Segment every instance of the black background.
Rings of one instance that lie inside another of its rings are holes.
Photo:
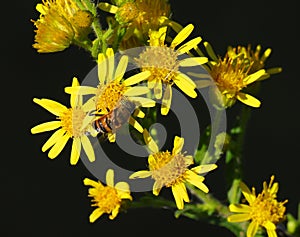
[[[230,232],[222,228],[184,218],[175,219],[171,210],[155,210],[148,208],[121,213],[114,221],[109,221],[106,215],[93,224],[88,223],[88,216],[92,210],[87,194],[87,188],[82,185],[83,178],[92,176],[80,162],[76,167],[69,166],[70,143],[58,158],[52,161],[40,149],[50,134],[30,135],[30,128],[37,124],[50,118],[47,112],[32,102],[33,97],[54,99],[64,104],[68,104],[68,96],[64,94],[63,88],[70,84],[73,75],[81,79],[95,66],[88,53],[75,47],[53,54],[39,54],[32,48],[34,27],[30,19],[37,19],[38,15],[35,9],[36,1],[21,1],[2,9],[1,34],[2,70],[2,129],[2,163],[0,167],[1,207],[1,236],[17,236],[24,234],[31,236],[86,236],[116,234],[165,234],[171,232],[175,235],[195,233],[204,236],[233,236]],[[171,1],[174,19],[183,25],[192,23],[196,25],[193,35],[199,35],[213,45],[217,53],[223,55],[228,45],[235,46],[239,44],[246,45],[250,43],[254,46],[261,44],[264,50],[270,46],[273,50],[266,67],[282,66],[283,72],[264,82],[259,97],[262,102],[262,107],[253,111],[246,136],[244,171],[246,183],[260,190],[262,182],[274,174],[280,183],[279,199],[289,199],[287,206],[288,212],[295,214],[297,204],[300,199],[299,188],[299,156],[298,152],[300,128],[299,121],[299,46],[299,17],[296,6],[296,1],[249,1],[241,3],[241,1],[204,1],[187,0],[183,1]],[[226,198],[223,189],[223,171],[221,163],[220,168],[207,177],[206,182],[212,193],[222,199]]]

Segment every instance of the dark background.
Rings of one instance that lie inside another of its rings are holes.
[[[68,96],[64,94],[63,88],[70,83],[73,76],[83,79],[86,74],[95,66],[88,54],[82,50],[72,47],[60,53],[50,54],[39,54],[32,48],[34,27],[30,20],[39,17],[34,7],[38,1],[19,1],[16,5],[3,7],[1,44],[3,74],[2,81],[2,128],[2,162],[0,169],[1,205],[1,236],[16,236],[27,234],[31,236],[85,236],[115,234],[157,234],[174,232],[175,236],[199,232],[203,236],[233,236],[228,230],[183,218],[175,219],[171,210],[156,210],[148,208],[121,213],[114,221],[109,221],[106,215],[93,224],[88,223],[88,217],[92,210],[87,194],[87,188],[81,184],[84,177],[94,178],[80,162],[76,167],[69,166],[70,143],[58,158],[52,161],[41,151],[41,147],[51,133],[31,135],[30,128],[37,124],[50,118],[47,112],[32,102],[32,97],[56,99],[64,104],[68,104]],[[259,97],[262,102],[262,107],[253,111],[247,132],[244,153],[245,182],[260,189],[262,182],[274,174],[280,183],[279,200],[289,199],[287,206],[288,212],[296,214],[296,206],[300,199],[299,186],[298,146],[300,129],[299,120],[299,79],[298,75],[299,35],[299,15],[296,11],[296,1],[250,1],[243,3],[239,1],[204,1],[187,0],[183,1],[171,1],[173,12],[173,18],[182,24],[195,23],[194,35],[200,35],[214,46],[216,52],[223,55],[228,45],[246,45],[250,43],[254,46],[261,44],[264,49],[270,47],[274,50],[267,62],[267,67],[282,66],[283,72],[264,82]],[[223,184],[223,170],[220,162],[220,168],[207,177],[206,182],[215,196],[224,199]]]

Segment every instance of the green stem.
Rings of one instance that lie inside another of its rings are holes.
[[[77,39],[73,39],[73,44],[85,49],[87,51],[91,52],[92,50],[92,42],[88,39],[81,40]]]

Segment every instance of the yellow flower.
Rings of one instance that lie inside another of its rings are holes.
[[[149,30],[156,30],[160,27],[164,25],[169,25],[176,29],[180,29],[180,25],[170,20],[169,17],[171,13],[170,10],[170,5],[167,0],[130,0],[126,1],[122,1],[118,6],[102,2],[98,4],[99,8],[105,11],[110,13],[115,14],[115,18],[120,25],[126,28],[126,34],[123,40],[124,43],[132,38],[138,39],[141,43],[139,44],[142,45],[146,42],[148,35]],[[122,45],[125,47],[126,43]]]
[[[60,153],[70,138],[73,140],[70,161],[71,165],[75,165],[78,161],[80,156],[81,148],[82,146],[87,156],[92,163],[95,159],[94,151],[90,141],[86,135],[86,134],[92,128],[88,127],[81,128],[87,114],[90,109],[87,104],[82,104],[82,97],[77,95],[71,94],[70,99],[71,108],[67,108],[67,107],[55,101],[48,99],[40,99],[34,98],[33,101],[47,110],[56,116],[57,116],[57,120],[47,122],[40,124],[36,126],[31,129],[31,133],[33,134],[55,130],[56,130],[53,134],[42,147],[42,151],[44,152],[49,149],[48,157],[52,159],[56,158]],[[76,87],[80,84],[77,79],[73,77],[72,87]]]
[[[114,53],[112,49],[108,48],[105,54],[101,52],[98,57],[98,75],[99,83],[97,87],[84,86],[72,87],[65,87],[65,93],[73,93],[83,95],[95,95],[87,101],[96,113],[96,116],[91,116],[86,120],[85,124],[89,124],[100,117],[106,115],[112,111],[120,107],[124,100],[128,101],[136,106],[147,107],[154,107],[156,102],[151,99],[139,96],[149,93],[149,88],[142,86],[131,86],[147,79],[150,75],[150,71],[145,71],[134,75],[126,79],[123,78],[125,72],[128,64],[128,57],[124,55],[121,58],[115,70],[115,64]],[[129,124],[142,133],[143,129],[141,125],[130,115]],[[116,131],[112,130],[108,135],[109,142],[114,142],[116,138]],[[136,116],[142,118],[145,114],[137,108],[134,113]]]
[[[220,104],[226,108],[234,105],[237,100],[249,106],[254,107],[260,107],[261,103],[259,100],[247,93],[242,91],[249,85],[261,79],[266,75],[266,71],[263,69],[250,73],[249,59],[245,61],[243,57],[232,57],[232,51],[227,52],[223,58],[217,57],[209,43],[205,42],[204,44],[209,55],[212,60],[207,63],[206,68],[208,71],[212,80],[213,81],[204,80],[200,80],[196,82],[198,88],[202,88],[207,86],[211,86],[215,84],[218,87],[212,89],[218,89],[221,94],[221,98],[218,98]],[[199,55],[203,55],[199,50]],[[196,77],[198,75],[192,74]]]
[[[106,175],[106,182],[107,186],[102,185],[99,181],[97,182],[87,178],[84,179],[84,185],[91,186],[93,187],[88,189],[89,194],[88,196],[93,198],[92,202],[94,203],[91,205],[97,207],[91,214],[89,217],[89,221],[92,223],[96,221],[101,215],[105,213],[110,214],[109,219],[113,220],[117,215],[121,206],[123,199],[127,199],[132,200],[132,196],[130,194],[130,190],[129,185],[125,182],[119,182],[114,186],[114,172],[112,169],[108,169]]]
[[[278,183],[273,183],[274,179],[272,175],[268,186],[266,182],[263,183],[263,189],[261,193],[256,196],[254,187],[252,189],[252,193],[249,189],[242,181],[240,187],[244,196],[249,204],[250,205],[242,204],[231,204],[228,209],[232,212],[238,213],[240,214],[235,214],[228,217],[228,222],[242,222],[246,221],[251,220],[247,230],[247,237],[254,237],[259,227],[261,226],[265,228],[269,237],[276,237],[277,235],[275,230],[276,228],[276,224],[280,222],[284,218],[284,214],[286,209],[284,205],[288,201],[279,202],[276,200],[278,189],[279,188]]]
[[[184,144],[184,139],[175,135],[174,144],[172,152],[168,151],[160,151],[157,145],[146,130],[144,132],[144,139],[151,153],[148,158],[149,170],[143,170],[133,173],[129,178],[131,179],[151,177],[155,180],[153,187],[153,194],[157,196],[163,186],[169,188],[170,186],[178,209],[183,209],[184,205],[184,202],[190,202],[186,188],[185,183],[190,183],[206,193],[209,191],[206,185],[203,183],[204,177],[200,175],[208,172],[216,168],[218,166],[214,164],[201,165],[190,169],[189,168],[193,163],[193,157],[185,154],[181,152]]]
[[[150,71],[151,75],[148,79],[148,87],[154,90],[154,94],[157,99],[162,99],[161,115],[167,115],[170,108],[172,97],[172,86],[174,83],[187,95],[194,99],[197,95],[196,90],[196,85],[192,79],[180,71],[180,67],[187,67],[198,66],[207,62],[207,57],[193,57],[185,58],[180,60],[178,57],[192,49],[201,42],[201,37],[197,37],[191,40],[177,48],[191,33],[195,27],[191,23],[181,30],[168,47],[165,42],[167,27],[162,27],[157,31],[150,31],[150,35],[149,46],[153,47],[148,47],[136,58],[136,62],[142,71]],[[162,92],[164,87],[164,93]]]
[[[61,51],[70,46],[74,39],[84,37],[90,32],[91,26],[93,19],[93,15],[89,11],[80,9],[77,5],[73,0],[43,0],[42,3],[37,4],[36,8],[38,12],[40,12],[40,17],[37,21],[33,21],[36,28],[35,42],[33,45],[34,48],[38,50],[38,52],[43,53],[56,52]]]

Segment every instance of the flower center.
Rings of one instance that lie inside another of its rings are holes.
[[[138,65],[142,71],[151,71],[151,76],[147,80],[155,80],[160,79],[162,82],[172,84],[174,78],[177,74],[179,66],[179,61],[177,60],[178,54],[176,51],[165,46],[160,47],[148,47],[138,56],[140,57],[135,59]]]
[[[223,61],[221,59],[217,64],[212,67],[211,74],[212,77],[223,94],[230,94],[235,95],[247,85],[244,81],[244,80],[248,73],[248,70],[245,70],[245,65],[243,60],[233,60],[232,58],[226,57],[225,57]],[[248,69],[250,69],[249,66]]]
[[[74,25],[75,26],[79,28],[86,28],[90,27],[93,21],[93,15],[89,11],[83,10],[78,10],[80,11],[75,12],[71,19],[70,20]]]
[[[108,186],[104,186],[106,187],[101,187],[101,188],[96,191],[98,191],[96,195],[94,197],[93,202],[96,202],[91,206],[98,206],[103,212],[107,213],[111,213],[116,206],[120,205],[121,201],[121,200],[118,196],[118,194],[115,188]]]
[[[129,23],[129,22],[134,20],[138,17],[139,13],[139,11],[135,3],[133,2],[127,2],[120,7],[116,13],[116,18],[118,22],[123,23]]]
[[[62,124],[62,128],[72,137],[80,137],[85,131],[81,129],[83,121],[86,115],[86,113],[80,108],[69,108],[64,114],[59,117],[59,120],[60,118]]]
[[[250,214],[252,219],[256,221],[261,225],[263,225],[266,221],[270,221],[276,224],[277,223],[284,217],[285,209],[284,205],[287,201],[287,200],[283,202],[279,202],[273,197],[264,192],[262,192],[250,206],[251,206],[251,210]]]
[[[169,187],[178,182],[182,181],[184,173],[187,171],[188,166],[182,154],[178,154],[174,155],[169,152],[170,151],[166,151],[164,152],[159,152],[152,155],[154,159],[153,162],[149,162],[149,168],[152,173],[152,178],[156,180],[159,183],[164,186]]]
[[[106,85],[98,87],[98,93],[96,94],[96,98],[98,98],[96,102],[96,105],[97,111],[101,111],[101,113],[107,113],[115,109],[119,104],[122,97],[126,90],[126,86],[118,82],[114,81]]]

